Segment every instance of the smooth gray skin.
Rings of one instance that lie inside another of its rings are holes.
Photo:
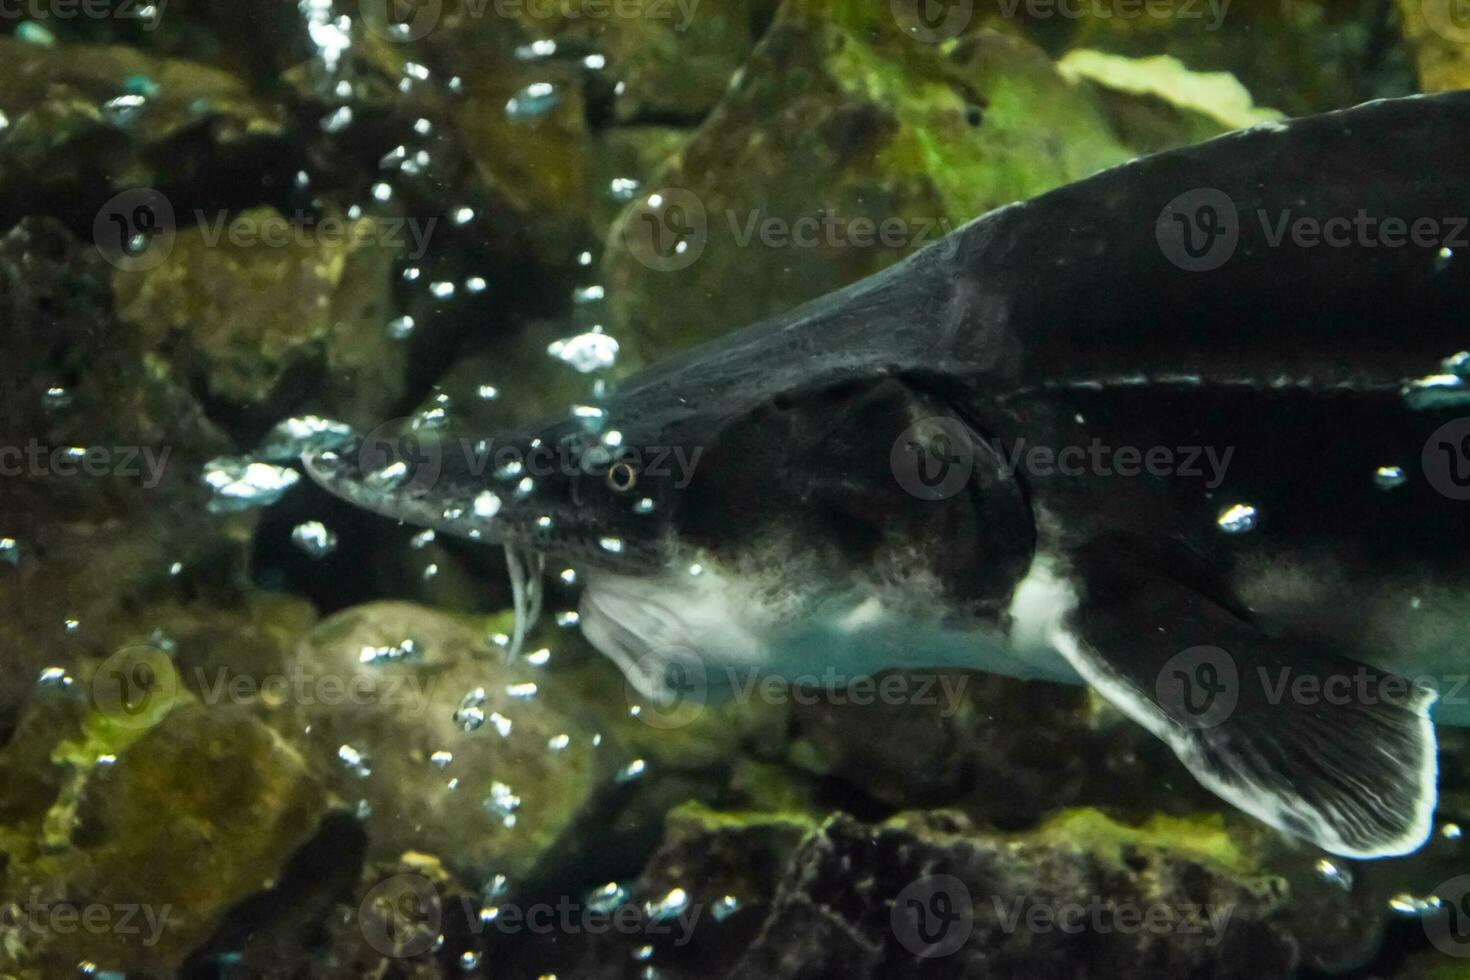
[[[1470,248],[1455,246],[1470,208],[1470,92],[1391,101],[1247,131],[1129,164],[979,219],[881,274],[675,358],[624,382],[606,408],[616,450],[568,419],[494,440],[525,460],[566,445],[564,461],[497,475],[468,453],[439,451],[395,481],[372,477],[405,452],[390,439],[306,462],[327,489],[382,514],[575,564],[590,582],[583,626],[651,697],[672,651],[689,650],[704,664],[788,672],[835,662],[853,676],[892,666],[940,662],[1073,681],[1101,664],[1134,687],[1103,692],[1170,743],[1213,790],[1276,825],[1361,857],[1401,851],[1426,818],[1423,800],[1409,800],[1414,827],[1372,829],[1383,840],[1342,843],[1208,781],[1195,748],[1175,744],[1141,690],[1169,650],[1119,635],[1130,623],[1163,622],[1156,632],[1211,638],[1199,601],[1248,625],[1237,655],[1248,669],[1255,637],[1311,633],[1333,658],[1396,672],[1440,688],[1442,721],[1470,721],[1464,642],[1470,526],[1455,489],[1453,447],[1439,435],[1470,403],[1453,394],[1428,408],[1402,391],[1470,343]],[[1230,465],[1216,474],[1048,470],[1013,450],[1087,445],[1095,440],[1111,447],[1210,447]],[[968,435],[969,482],[955,494],[932,500],[903,487],[901,448],[927,416],[947,417]],[[1078,609],[1038,630],[1036,644],[1018,642],[1039,560],[1054,559]],[[1098,609],[1102,542],[1116,542],[1160,574]],[[1388,219],[1436,221],[1435,239],[1387,245]],[[1346,234],[1327,243],[1291,232],[1296,218],[1348,219]],[[1216,520],[1232,503],[1254,506],[1260,521],[1248,534],[1224,534]],[[1213,250],[1185,247],[1204,243],[1202,205],[1227,220]],[[648,463],[665,449],[697,463],[662,475]],[[620,455],[640,467],[632,490],[608,478]],[[1382,466],[1401,466],[1408,481],[1387,492],[1373,478]],[[1053,641],[1064,626],[1083,640],[1065,655]],[[1404,730],[1405,752],[1422,754],[1422,732]]]

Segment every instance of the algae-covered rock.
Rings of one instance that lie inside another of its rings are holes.
[[[787,3],[718,109],[629,208],[610,240],[605,266],[613,332],[627,331],[643,351],[662,353],[714,336],[870,274],[989,209],[1026,198],[1129,158],[1092,96],[1064,79],[1044,54],[1024,41],[988,31],[949,46],[921,45],[903,35],[885,7],[864,13],[848,4],[836,20],[828,2],[793,0]]]
[[[895,810],[930,805],[961,806],[974,817],[1005,827],[1027,827],[1058,807],[1076,804],[1086,791],[1090,773],[1105,767],[1109,782],[1135,787],[1149,775],[1107,764],[1109,738],[1092,732],[1087,725],[1085,690],[959,671],[915,672],[882,674],[873,684],[878,691],[891,684],[894,697],[832,696],[800,700],[794,710],[795,760],[820,774],[838,780]]]
[[[577,70],[558,64],[526,66],[507,59],[506,71],[490,72],[477,65],[465,65],[463,96],[453,100],[448,111],[482,188],[499,212],[495,221],[508,224],[511,214],[518,217],[526,242],[544,250],[547,257],[564,263],[587,240],[586,216],[593,198],[591,144]]]
[[[1134,59],[1087,49],[1075,49],[1062,58],[1057,65],[1065,76],[1095,88],[1120,136],[1141,155],[1199,142],[1229,131],[1281,120],[1281,112],[1255,105],[1250,93],[1229,72],[1192,72],[1171,55]]]
[[[380,179],[416,214],[440,214],[447,221],[463,209],[474,215],[463,227],[463,244],[524,263],[528,258],[562,267],[594,240],[588,212],[592,199],[593,143],[584,91],[591,70],[574,60],[531,54],[532,37],[514,19],[482,6],[437,3],[423,8],[424,29],[400,38],[381,24],[381,10],[355,22],[355,36],[344,77],[325,75],[317,62],[296,67],[283,76],[301,115],[317,120],[320,132],[308,134],[312,157],[331,184],[362,196]]]
[[[216,519],[205,513],[206,492],[198,483],[198,466],[230,445],[186,387],[175,380],[138,335],[113,316],[110,292],[111,266],[52,220],[28,219],[0,239],[0,351],[7,373],[0,390],[0,436],[5,446],[4,492],[0,494],[0,643],[7,651],[7,667],[0,679],[0,727],[43,666],[73,667],[84,654],[103,655],[140,602],[170,593],[197,575],[226,580],[244,568],[249,518]]]
[[[480,897],[432,855],[410,852],[393,859],[348,868],[347,880],[324,890],[319,880],[292,881],[297,894],[283,894],[252,923],[210,953],[219,970],[252,977],[309,976],[326,980],[360,980],[365,977],[392,977],[404,980],[436,980],[445,976],[482,976],[470,967],[478,950]],[[294,900],[304,908],[282,910],[279,903]]]
[[[292,748],[241,708],[206,708],[176,690],[160,701],[126,686],[148,659],[105,663],[88,684],[57,679],[38,692],[30,717],[0,754],[0,785],[5,788],[0,811],[0,892],[8,915],[0,935],[0,968],[60,977],[91,961],[96,969],[159,974],[175,971],[236,904],[271,886],[294,852],[312,836],[331,804],[325,791]]]
[[[527,34],[540,41],[597,53],[607,75],[617,80],[613,101],[614,116],[622,121],[648,118],[698,121],[717,102],[753,44],[762,4],[743,0],[715,0],[607,5],[591,0],[575,0],[556,9],[552,17],[523,13],[520,20]]]
[[[1165,55],[1174,57],[1193,72],[1233,72],[1260,103],[1273,106],[1293,116],[1351,106],[1373,98],[1411,94],[1414,89],[1412,68],[1396,35],[1391,2],[1379,0],[1356,4],[1335,3],[1330,0],[1234,0],[1228,3],[1192,0],[1161,0],[1149,4],[1129,5],[1125,16],[1120,6],[1081,4],[1070,7],[1073,16],[1057,16],[1063,5],[1021,5],[1013,26],[1029,32],[1044,31],[1059,52],[1072,48],[1088,48],[1136,58]],[[1040,18],[1025,16],[1032,9],[1052,12]]]
[[[663,895],[680,888],[692,903],[711,910],[723,908],[729,915],[739,911],[758,922],[769,912],[775,885],[785,870],[788,860],[807,836],[816,830],[819,820],[802,812],[716,811],[699,804],[687,804],[669,813],[662,841],[649,860],[638,882],[638,892],[647,895]]]
[[[876,828],[839,815],[803,843],[784,875],[764,930],[729,976],[753,977],[913,975],[928,964],[943,965],[944,975],[1030,978],[1038,976],[1225,977],[1287,977],[1296,968],[1296,942],[1276,922],[1287,901],[1270,880],[1232,866],[1229,846],[1220,842],[1192,854],[1137,841],[1121,844],[1061,833],[1009,839],[976,834],[961,820],[936,814],[895,819]]]
[[[328,216],[315,226],[298,225],[270,209],[255,209],[236,215],[219,215],[212,223],[183,228],[171,239],[153,244],[166,254],[148,257],[146,269],[120,269],[114,279],[119,316],[167,352],[176,376],[203,378],[207,395],[269,418],[282,414],[281,398],[300,398],[282,386],[319,373],[326,390],[313,393],[329,413],[370,428],[402,392],[403,353],[385,329],[390,303],[390,275],[398,256],[408,250],[407,224],[387,217],[350,219]]]
[[[361,807],[369,839],[369,856],[382,859],[413,849],[437,855],[474,882],[487,881],[498,873],[517,881],[573,858],[570,838],[619,764],[584,722],[580,710],[534,667],[503,664],[503,652],[489,640],[498,624],[487,620],[480,625],[423,607],[385,602],[354,608],[327,619],[301,642],[292,672],[303,679],[301,692],[292,696],[297,744],[338,794]]]
[[[64,217],[76,231],[89,230],[103,205],[124,187],[166,185],[195,192],[207,186],[220,198],[235,200],[248,188],[270,182],[290,160],[282,148],[286,133],[284,113],[256,99],[236,77],[198,62],[157,58],[117,44],[51,48],[0,36],[0,110],[10,123],[0,139],[0,214],[51,214]]]
[[[1470,88],[1470,20],[1465,17],[1458,0],[1398,0],[1398,11],[1402,20],[1404,36],[1413,54],[1420,87],[1423,92],[1431,93]]]

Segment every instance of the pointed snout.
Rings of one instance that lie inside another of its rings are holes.
[[[574,424],[559,423],[536,432],[484,438],[453,437],[419,428],[385,433],[378,429],[333,450],[304,454],[301,461],[312,479],[333,494],[379,515],[494,545],[507,545],[632,572],[650,564],[657,546],[661,514],[655,514],[641,493],[620,494],[609,487],[606,473],[613,457],[609,450]]]

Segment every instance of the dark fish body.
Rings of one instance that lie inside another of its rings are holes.
[[[1412,850],[1427,836],[1435,795],[1434,692],[1442,721],[1470,720],[1465,624],[1470,623],[1470,399],[1446,360],[1470,345],[1470,93],[1380,103],[1254,130],[1133,163],[986,216],[875,277],[672,360],[625,382],[608,406],[607,431],[588,434],[569,421],[510,438],[521,450],[570,445],[575,465],[534,478],[480,473],[447,458],[417,485],[374,490],[362,459],[310,463],[324,485],[373,509],[530,552],[556,554],[587,570],[584,628],[653,697],[667,663],[692,651],[703,669],[789,670],[804,663],[846,663],[850,673],[933,662],[1086,682],[1170,745],[1202,783],[1253,815],[1338,853],[1370,858]],[[645,448],[678,449],[699,463],[682,481],[651,472]],[[467,517],[486,490],[497,497],[493,514]]]

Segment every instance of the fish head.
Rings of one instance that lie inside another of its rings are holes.
[[[665,564],[666,510],[677,497],[677,486],[663,465],[650,466],[641,446],[625,443],[623,434],[576,417],[486,438],[454,436],[400,420],[382,426],[344,446],[304,456],[306,471],[331,493],[375,513],[444,533],[576,565],[590,563],[626,574],[648,574]]]
[[[584,636],[619,665],[641,694],[664,700],[671,663],[713,679],[743,670],[790,674],[811,669],[824,657],[865,649],[864,628],[888,623],[891,635],[870,650],[870,663],[848,675],[903,664],[915,644],[896,623],[994,615],[1031,554],[1031,525],[1018,489],[985,443],[940,402],[901,379],[875,374],[733,393],[706,385],[682,391],[677,378],[632,384],[609,400],[596,419],[564,418],[523,432],[482,439],[438,441],[420,431],[373,438],[306,460],[309,473],[332,492],[378,513],[507,549],[514,581],[519,563],[534,572],[546,561],[573,567],[584,586],[579,611]],[[937,438],[964,457],[964,472],[948,486],[916,486],[909,471]]]

